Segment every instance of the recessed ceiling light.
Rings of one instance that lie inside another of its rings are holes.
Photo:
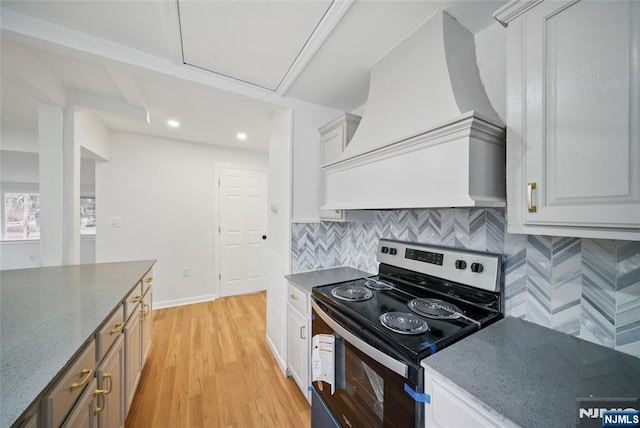
[[[247,134],[243,133],[238,133],[237,136],[238,139],[241,140],[246,140],[247,138]]]
[[[180,126],[180,124],[177,120],[171,119],[167,121],[167,125],[171,127],[176,128]]]

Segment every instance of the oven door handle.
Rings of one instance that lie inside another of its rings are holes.
[[[323,321],[350,344],[390,370],[398,374],[404,378],[408,378],[408,366],[372,346],[360,339],[334,320],[326,313],[324,312],[316,302],[312,300],[311,303],[313,308]]]

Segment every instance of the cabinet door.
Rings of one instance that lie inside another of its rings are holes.
[[[105,358],[97,372],[98,389],[104,391],[104,410],[99,414],[98,423],[99,428],[117,428],[124,427],[124,340],[121,334]]]
[[[89,383],[88,387],[80,397],[78,401],[75,405],[72,411],[62,425],[63,428],[97,428],[98,425],[97,420],[98,416],[103,410],[103,398],[101,394],[96,394],[97,386],[97,382],[95,378]]]
[[[597,1],[552,1],[542,3],[526,13],[523,18],[524,92],[523,134],[525,147],[523,151],[524,179],[520,189],[525,225],[577,226],[607,228],[639,228],[640,223],[640,73],[637,58],[640,53],[640,1],[601,2]]]
[[[152,336],[152,288],[149,286],[142,300],[141,316],[142,328],[142,334],[141,341],[142,339],[141,353],[142,351],[141,362],[143,367],[148,355],[151,344]]]
[[[46,395],[41,402],[41,417],[43,426],[49,426],[58,427],[65,418],[81,394],[87,390],[88,386],[95,377],[96,361],[96,347],[95,342],[93,339],[74,361],[69,369],[65,371],[55,385]],[[92,390],[95,390],[95,384]]]
[[[287,339],[287,365],[291,376],[296,382],[308,400],[309,396],[307,389],[309,385],[309,351],[308,347],[309,339],[309,328],[307,318],[299,311],[288,303],[287,314]]]
[[[345,139],[346,123],[335,128],[321,137],[321,165],[336,160],[344,149],[346,143]]]
[[[429,403],[425,404],[425,427],[479,427],[516,427],[513,422],[490,410],[476,399],[472,398],[468,393],[428,369],[425,372],[425,391],[431,398]]]
[[[321,148],[321,166],[336,159],[342,152],[345,146],[345,133],[346,123],[333,129],[326,134],[322,135],[320,144]],[[320,210],[320,215],[321,219],[334,220],[344,220],[344,211],[340,210]],[[323,196],[322,205],[326,203],[323,190]],[[324,175],[322,178],[324,187]]]
[[[141,358],[141,338],[140,305],[136,305],[131,317],[125,326],[125,401],[125,419],[128,412],[135,393],[140,375],[142,365]]]

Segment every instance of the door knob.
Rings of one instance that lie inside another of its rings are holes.
[[[267,239],[267,236],[266,235],[262,235],[262,239],[265,240]]]

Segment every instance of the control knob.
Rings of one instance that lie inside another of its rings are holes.
[[[385,254],[389,252],[389,248],[385,246],[382,246],[381,250],[382,251],[380,252]]]
[[[461,270],[465,270],[467,266],[467,265],[466,261],[462,260],[456,260],[455,263],[455,268]]]
[[[396,255],[397,253],[397,249],[395,248],[390,248],[389,250],[389,254],[392,255]]]
[[[484,268],[482,264],[478,263],[472,263],[470,268],[472,272],[476,273],[480,273],[483,272]]]

